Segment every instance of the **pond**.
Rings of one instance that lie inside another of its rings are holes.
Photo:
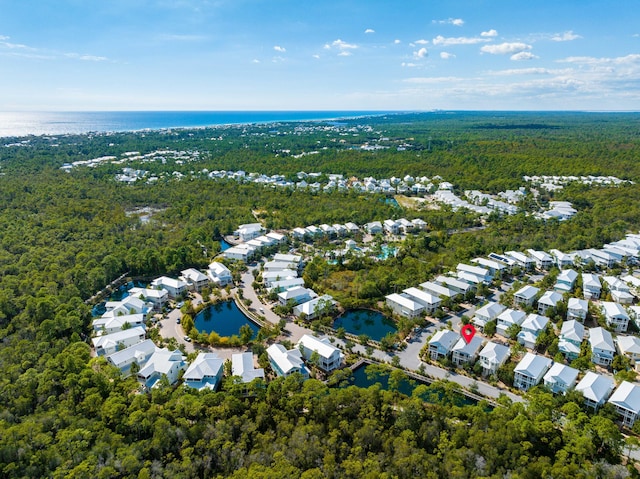
[[[423,385],[429,387],[420,397],[423,401],[431,403],[437,403],[448,402],[460,406],[477,404],[477,401],[466,396],[461,392],[448,392],[439,385],[433,386],[429,382],[413,379],[403,373],[402,378],[397,384],[393,384],[393,388],[399,392],[408,396],[412,396],[413,392],[418,386]],[[350,378],[345,382],[341,384],[341,388],[353,385],[362,388],[367,388],[377,383],[380,384],[381,389],[386,390],[391,389],[389,385],[390,381],[391,370],[387,367],[379,365],[371,365],[365,362],[354,369]]]
[[[379,341],[389,333],[397,333],[397,328],[393,321],[377,311],[362,309],[354,309],[346,312],[334,321],[333,328],[336,329],[343,327],[346,332],[357,336],[365,334],[372,340]]]
[[[244,325],[249,325],[254,333],[253,337],[255,337],[260,327],[249,319],[237,306],[234,301],[224,301],[208,307],[199,312],[194,319],[194,323],[196,328],[199,332],[208,334],[214,331],[222,337],[228,337],[239,334],[240,327]]]

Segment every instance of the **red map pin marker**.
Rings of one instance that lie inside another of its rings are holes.
[[[472,340],[476,332],[476,331],[475,327],[471,324],[465,324],[461,329],[461,334],[463,338],[467,344]]]

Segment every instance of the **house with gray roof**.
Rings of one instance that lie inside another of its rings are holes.
[[[488,342],[479,354],[479,361],[483,370],[483,375],[489,375],[497,373],[499,367],[505,363],[509,357],[511,352],[509,347],[495,342]]]
[[[579,372],[579,370],[560,363],[554,363],[547,373],[544,375],[543,380],[545,386],[555,394],[561,393],[565,395],[567,391],[575,386]]]
[[[610,332],[601,327],[597,327],[589,329],[589,341],[592,351],[592,362],[598,365],[607,367],[611,365],[616,351],[612,336]]]
[[[199,353],[195,360],[189,366],[183,376],[184,385],[191,388],[201,390],[207,389],[212,390],[217,390],[223,377],[223,360],[213,353]]]
[[[521,390],[526,391],[538,384],[542,381],[545,374],[551,366],[553,362],[551,359],[531,353],[526,353],[522,360],[518,364],[514,370],[514,387]]]
[[[622,425],[631,428],[640,414],[640,386],[627,381],[623,381],[614,392],[609,399],[608,402],[614,405],[620,417]]]
[[[579,356],[582,342],[585,334],[585,329],[581,322],[573,320],[563,322],[558,344],[559,351],[569,360],[574,360]]]
[[[589,370],[577,385],[575,389],[583,394],[586,406],[596,410],[604,404],[614,390],[615,384],[612,378],[598,374]]]
[[[449,330],[441,330],[436,332],[429,341],[429,355],[432,360],[437,360],[449,356],[453,347],[460,337],[459,334]]]

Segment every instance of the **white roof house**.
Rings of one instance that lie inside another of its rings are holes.
[[[305,315],[306,319],[310,320],[315,318],[319,314],[326,312],[325,308],[332,309],[336,303],[332,296],[328,295],[322,295],[324,296],[317,297],[306,302],[299,304],[293,308],[293,312],[294,316],[299,317],[303,314]]]
[[[330,372],[340,367],[343,360],[344,356],[340,349],[332,345],[327,337],[320,339],[312,335],[305,334],[300,339],[296,345],[296,347],[301,349],[304,358],[308,361],[310,361],[314,352],[318,352],[319,360],[317,366],[326,372]]]
[[[489,270],[490,274],[494,276],[498,273],[506,272],[509,268],[504,263],[490,259],[479,257],[471,260],[471,262],[476,264]]]
[[[308,301],[318,296],[313,290],[299,286],[278,293],[278,299],[281,304],[286,305],[289,301],[293,301],[297,305]]]
[[[459,293],[464,294],[473,289],[470,284],[457,278],[453,277],[440,275],[435,280],[436,283],[446,285],[450,290],[455,291]]]
[[[507,329],[514,325],[521,325],[526,318],[526,314],[524,311],[516,310],[509,308],[504,310],[501,314],[497,316],[497,329],[500,334],[507,337]]]
[[[526,285],[519,290],[514,294],[514,300],[515,304],[522,306],[532,306],[535,301],[536,295],[540,292],[539,288],[530,285]]]
[[[234,234],[239,237],[241,241],[245,242],[257,237],[261,235],[264,231],[264,229],[260,223],[253,223],[247,224],[240,225]]]
[[[493,320],[506,309],[506,306],[496,302],[489,302],[477,310],[476,311],[472,321],[477,326],[481,328],[485,327],[487,323]]]
[[[467,343],[464,338],[460,337],[451,350],[452,354],[452,362],[457,366],[459,366],[473,362],[476,358],[484,342],[484,338],[478,334],[477,334]]]
[[[500,366],[506,362],[511,352],[509,347],[504,345],[492,342],[488,342],[479,354],[479,360],[485,375],[495,374]]]
[[[464,263],[459,263],[456,268],[457,273],[468,273],[477,277],[481,279],[484,283],[488,284],[492,281],[492,276],[490,272],[487,268],[476,266],[469,265]]]
[[[157,288],[161,288],[167,290],[170,298],[175,298],[187,292],[188,284],[184,281],[164,276],[155,279],[151,282],[151,286]]]
[[[416,318],[423,314],[425,309],[424,305],[405,295],[394,293],[386,296],[386,303],[395,313],[408,318]]]
[[[266,287],[270,287],[272,283],[287,279],[299,277],[297,271],[286,269],[288,270],[274,271],[263,271],[262,276],[263,282]]]
[[[114,316],[108,314],[94,320],[92,324],[94,332],[99,335],[102,334],[110,334],[115,332],[122,331],[124,326],[133,327],[141,327],[145,329],[145,314],[130,314]]]
[[[527,252],[531,258],[535,261],[536,267],[539,269],[550,269],[554,262],[552,256],[547,253],[543,251],[528,249]]]
[[[223,375],[223,360],[213,353],[199,353],[195,360],[188,367],[183,377],[185,386],[200,390],[208,389],[213,390],[217,390]]]
[[[519,266],[525,269],[532,269],[535,264],[535,260],[523,253],[515,251],[507,251],[503,254],[516,262]]]
[[[550,253],[554,259],[555,264],[560,268],[564,268],[569,267],[573,265],[573,257],[559,250],[555,249],[550,249]]]
[[[247,261],[251,258],[256,254],[256,248],[244,243],[229,248],[222,253],[225,258],[230,259],[241,261]]]
[[[580,353],[580,347],[585,334],[585,329],[581,322],[574,320],[563,322],[558,344],[559,351],[563,353],[570,360],[576,359]]]
[[[589,341],[592,351],[592,362],[598,365],[605,366],[609,366],[613,360],[615,352],[615,346],[610,332],[601,327],[598,327],[589,329]]]
[[[609,399],[608,402],[614,405],[621,418],[621,421],[624,426],[632,427],[640,412],[640,386],[626,381],[623,381],[614,392]]]
[[[526,353],[523,358],[514,369],[514,387],[525,391],[538,384],[542,381],[544,375],[553,363],[551,359],[530,353]]]
[[[614,390],[615,384],[612,378],[597,374],[591,371],[588,371],[582,380],[577,385],[575,389],[583,394],[585,400],[585,404],[595,410],[604,404]]]
[[[453,298],[459,295],[459,293],[452,290],[445,286],[438,284],[434,282],[427,281],[419,285],[421,289],[435,296],[447,298]]]
[[[374,235],[375,234],[382,233],[383,229],[382,223],[379,221],[373,221],[375,222],[366,223],[364,227],[366,231],[370,234]]]
[[[273,261],[283,262],[287,262],[298,267],[302,265],[302,256],[294,254],[280,253],[276,253],[273,257]],[[295,267],[291,269],[296,269]]]
[[[138,297],[132,296],[130,295],[120,301],[109,301],[105,303],[106,313],[102,316],[115,316],[125,314],[133,314],[146,313],[147,307],[146,303]]]
[[[154,289],[134,287],[129,290],[130,296],[134,297],[151,304],[153,308],[161,309],[164,304],[168,301],[168,292],[164,289]]]
[[[548,309],[556,307],[557,303],[563,299],[562,295],[554,291],[546,291],[538,300],[538,314],[544,315]]]
[[[583,287],[583,294],[585,299],[597,299],[600,297],[601,289],[601,283],[598,275],[594,274],[586,273],[582,273]]]
[[[144,366],[138,371],[138,380],[148,389],[155,387],[159,382],[163,376],[167,377],[169,384],[173,384],[177,381],[179,372],[185,368],[185,361],[180,350],[169,351],[166,347],[155,351]]]
[[[279,293],[295,287],[304,287],[304,278],[289,278],[279,281],[275,281],[270,283],[270,285],[267,289],[269,293],[276,292],[274,293]]]
[[[277,243],[282,243],[286,242],[287,238],[284,234],[282,234],[275,232],[270,232],[265,235],[272,240]]]
[[[188,288],[196,291],[200,291],[209,284],[209,277],[202,272],[194,268],[190,268],[185,270],[181,271],[181,276],[188,286]]]
[[[582,322],[585,320],[588,313],[588,301],[583,299],[575,298],[569,298],[567,308],[567,319],[569,320],[574,319]]]
[[[119,368],[122,375],[128,375],[132,364],[136,363],[141,367],[153,353],[158,349],[151,339],[148,339],[121,350],[115,352],[107,356],[106,357],[107,361]]]
[[[640,360],[640,338],[633,336],[624,336],[620,335],[615,339],[619,353],[627,357],[631,360],[634,365],[636,361]]]
[[[607,324],[617,332],[623,332],[627,330],[629,321],[629,317],[626,311],[619,303],[603,301],[601,304],[602,311],[605,317]]]
[[[417,288],[411,287],[403,291],[409,298],[424,305],[425,309],[425,312],[430,313],[436,312],[435,311],[441,303],[440,298]]]
[[[543,379],[544,381],[544,385],[554,393],[565,393],[574,386],[575,386],[579,372],[579,370],[560,363],[554,363],[553,365],[545,375]]]
[[[208,271],[208,275],[213,283],[219,286],[225,286],[232,282],[232,275],[230,270],[223,264],[219,262],[215,261],[209,264]]]
[[[302,354],[299,349],[286,350],[286,348],[280,344],[272,344],[266,351],[268,355],[271,366],[278,376],[288,376],[295,373],[301,373],[303,377],[308,378],[308,372],[302,359]]]
[[[538,337],[540,334],[546,327],[549,321],[547,317],[532,313],[527,316],[521,326],[521,330],[518,334],[517,338],[519,343],[530,349],[534,348]]]
[[[113,333],[92,338],[92,342],[97,355],[99,356],[112,354],[117,351],[128,347],[143,341],[146,335],[145,330],[141,327],[136,327],[119,331]]]
[[[566,269],[561,271],[558,275],[556,279],[556,283],[553,289],[561,293],[569,292],[573,290],[576,281],[578,276],[577,272],[571,269]]]
[[[460,337],[457,333],[449,330],[440,330],[435,333],[429,341],[429,352],[431,360],[437,360],[441,358],[446,357],[450,354],[453,347]]]
[[[242,353],[237,353],[232,355],[232,375],[240,377],[243,383],[249,383],[255,379],[259,378],[264,379],[264,368],[254,368],[254,355],[250,352],[246,352]]]

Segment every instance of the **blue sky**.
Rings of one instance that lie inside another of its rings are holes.
[[[29,110],[404,110],[456,109],[463,110],[640,110],[640,5],[637,0],[405,0],[397,2],[374,0],[307,1],[303,0],[0,0],[0,111]]]

